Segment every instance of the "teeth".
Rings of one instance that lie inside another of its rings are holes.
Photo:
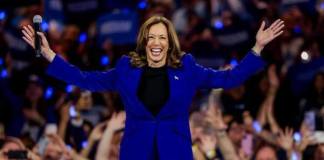
[[[150,50],[153,52],[161,52],[163,50],[159,48],[154,48]]]

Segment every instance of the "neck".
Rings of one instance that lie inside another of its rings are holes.
[[[149,67],[154,68],[158,68],[162,67],[166,65],[166,62],[165,61],[161,61],[157,62],[152,61],[150,62],[149,60],[148,65]]]

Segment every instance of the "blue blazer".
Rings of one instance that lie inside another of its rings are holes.
[[[169,99],[156,117],[151,114],[142,103],[137,96],[137,90],[142,72],[142,68],[131,67],[129,56],[124,56],[117,62],[116,67],[107,71],[101,72],[96,71],[92,72],[85,72],[67,63],[57,55],[47,69],[47,73],[52,76],[71,84],[93,91],[118,91],[125,106],[126,115],[125,130],[121,145],[120,160],[149,160],[153,159],[154,145],[156,142],[159,158],[161,160],[192,160],[193,158],[189,125],[189,115],[188,110],[196,90],[202,88],[231,88],[239,85],[251,75],[263,67],[264,63],[260,57],[256,56],[250,51],[237,67],[231,70],[221,71],[215,70],[198,65],[190,54],[185,54],[181,59],[183,63],[182,67],[176,69],[168,67],[168,71],[170,88],[170,94]]]

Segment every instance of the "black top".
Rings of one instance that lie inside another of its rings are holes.
[[[144,68],[143,66],[143,71],[137,93],[138,96],[141,101],[150,112],[155,116],[158,114],[167,101],[169,97],[169,83],[167,71],[167,67],[165,66],[158,68],[153,68],[146,66]]]

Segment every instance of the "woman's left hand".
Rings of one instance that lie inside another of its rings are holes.
[[[270,25],[271,26],[266,29],[265,28],[265,21],[263,21],[257,33],[256,38],[256,42],[254,48],[253,46],[253,50],[257,53],[260,54],[261,51],[264,47],[266,45],[274,39],[283,33],[284,21],[280,20],[282,19],[278,19]]]

